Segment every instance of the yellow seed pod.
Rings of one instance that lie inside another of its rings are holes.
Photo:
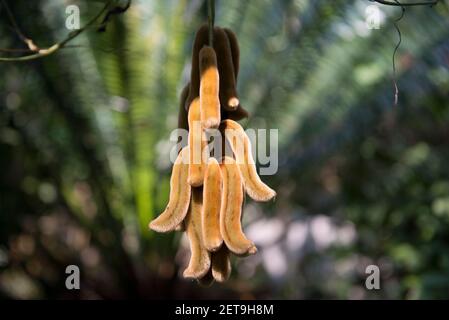
[[[179,225],[175,227],[174,231],[184,232],[185,231],[185,227],[184,222],[183,220]]]
[[[202,126],[207,129],[219,127],[221,115],[220,114],[220,102],[219,98],[220,80],[219,73],[217,67],[217,58],[214,49],[208,46],[204,46],[200,51],[199,58],[201,79],[200,82],[200,109]]]
[[[244,195],[242,178],[237,164],[233,158],[228,157],[224,157],[223,162],[221,166],[223,178],[223,189],[220,213],[220,230],[224,241],[229,250],[238,255],[254,254],[258,251],[253,242],[247,239],[242,230],[241,220],[242,210],[242,206]]]
[[[207,24],[203,24],[196,33],[192,51],[191,73],[190,80],[190,87],[189,94],[185,106],[186,110],[188,109],[192,102],[195,98],[199,97],[200,83],[199,55],[200,50],[206,45],[208,44],[208,31],[209,29]]]
[[[240,104],[236,88],[236,83],[231,49],[228,37],[226,33],[223,29],[216,27],[214,31],[214,48],[216,52],[220,77],[220,101],[223,108],[227,110],[235,110],[238,106]]]
[[[188,211],[191,195],[191,188],[188,182],[188,177],[189,167],[188,163],[189,155],[189,151],[186,146],[179,154],[173,166],[170,184],[170,190],[169,201],[165,211],[150,223],[149,228],[158,232],[166,232],[175,230],[185,218]]]
[[[222,190],[222,176],[220,166],[218,162],[215,158],[209,158],[204,181],[203,196],[202,230],[203,234],[204,244],[207,249],[212,252],[219,249],[223,241],[220,230],[220,213]]]
[[[210,268],[211,263],[210,254],[203,245],[201,217],[203,199],[202,198],[202,188],[192,188],[192,195],[191,204],[185,221],[187,237],[189,239],[191,255],[188,267],[184,270],[183,275],[186,278],[200,279],[206,275]]]
[[[208,155],[207,140],[206,135],[201,125],[200,116],[200,99],[197,98],[193,100],[188,112],[189,132],[188,140],[189,138],[189,174],[188,181],[191,186],[196,187],[203,185],[204,176],[207,164]]]
[[[239,167],[242,176],[245,189],[249,196],[256,201],[268,201],[276,196],[276,192],[261,181],[260,177],[258,176],[254,160],[251,151],[251,144],[249,139],[242,127],[235,121],[229,119],[222,121],[222,122],[220,127],[231,147]]]

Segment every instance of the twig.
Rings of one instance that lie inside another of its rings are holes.
[[[98,29],[99,32],[103,32],[106,31],[106,26],[111,16],[115,15],[120,14],[128,10],[131,5],[131,1],[133,0],[128,0],[125,6],[123,7],[118,6],[108,11],[104,18],[100,24],[100,26]]]
[[[80,34],[90,27],[107,11],[114,0],[109,0],[105,5],[102,10],[89,21],[81,28],[72,32],[64,39],[62,41],[58,42],[47,48],[42,49],[38,49],[36,53],[19,57],[9,58],[11,57],[0,57],[0,61],[7,62],[12,62],[27,61],[36,59],[51,55],[57,51],[62,48],[69,42],[75,38]],[[16,30],[21,31],[17,28]]]
[[[397,83],[396,66],[396,54],[400,46],[402,41],[402,37],[401,32],[398,26],[398,22],[404,17],[405,11],[405,6],[424,6],[428,5],[432,7],[437,4],[438,4],[439,0],[419,1],[420,2],[403,3],[398,0],[386,1],[388,0],[370,0],[370,1],[379,3],[384,5],[397,6],[401,7],[401,13],[400,17],[394,20],[393,23],[399,37],[398,42],[395,47],[392,58],[393,70],[393,75],[394,97],[394,105],[397,106],[398,102],[399,91]]]
[[[370,0],[370,1],[379,3],[384,5],[397,6],[403,7],[408,6],[427,6],[425,5],[433,6],[437,4],[441,0],[435,0],[423,1],[408,3],[401,3],[393,2],[385,0]]]
[[[34,52],[28,48],[27,49],[23,49],[17,48],[18,49],[10,48],[0,48],[0,52]]]
[[[25,36],[19,27],[13,15],[12,14],[10,9],[5,0],[2,0],[2,5],[5,9],[9,19],[12,25],[12,28],[18,36],[27,46],[29,50],[30,51],[34,52],[38,52],[39,50],[38,46],[33,42],[33,40]]]
[[[396,65],[395,60],[396,54],[401,44],[402,40],[402,35],[400,30],[397,24],[404,16],[405,12],[405,7],[401,6],[401,14],[399,18],[398,18],[393,22],[394,26],[397,31],[399,38],[398,42],[395,47],[393,54],[392,60],[393,66],[393,82],[395,91],[394,98],[394,105],[396,106],[398,103],[398,98],[399,92],[397,84]],[[401,3],[397,0],[393,0],[399,5],[401,5]]]
[[[21,31],[18,25],[7,4],[4,0],[2,0],[2,7],[4,7],[15,32],[16,32],[19,38],[20,38],[23,42],[26,38],[22,32]]]

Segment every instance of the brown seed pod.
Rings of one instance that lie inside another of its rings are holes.
[[[190,87],[189,94],[185,106],[187,111],[191,103],[195,98],[199,97],[200,83],[199,55],[200,50],[206,45],[208,44],[208,31],[209,29],[207,24],[203,24],[196,33],[192,51],[191,73],[190,80]]]
[[[237,84],[240,64],[240,50],[238,42],[237,37],[233,31],[228,28],[224,28],[224,30],[228,38],[232,55],[232,59],[234,68],[235,81]]]
[[[149,228],[158,232],[165,232],[172,231],[183,221],[187,214],[191,196],[191,186],[187,183],[188,177],[188,163],[189,151],[186,146],[179,154],[173,166],[170,184],[170,190],[169,201],[165,211],[150,223]]]
[[[242,127],[235,121],[227,119],[227,120],[222,121],[220,128],[229,142],[233,151],[242,176],[245,189],[249,196],[256,201],[268,201],[276,196],[276,192],[261,181],[260,177],[258,176],[254,160],[251,151],[251,144],[249,139]]]
[[[231,48],[232,58],[234,69],[235,81],[237,85],[238,80],[238,76],[240,65],[240,50],[237,38],[235,34],[231,29],[225,28],[224,30],[229,40],[230,46]],[[224,111],[224,116],[223,114],[222,119],[230,119],[235,121],[239,121],[245,118],[250,117],[248,111],[239,104],[237,109],[230,111]]]
[[[226,33],[223,29],[216,27],[214,30],[214,48],[216,52],[220,77],[220,101],[223,108],[230,111],[235,110],[238,106],[240,104],[236,88],[236,83],[231,49],[228,37]]]
[[[222,190],[222,176],[220,166],[218,162],[215,158],[209,158],[204,181],[203,196],[202,228],[204,244],[207,249],[212,252],[218,250],[222,244],[223,240],[220,231],[220,213]]]
[[[180,96],[180,103],[178,117],[178,128],[188,130],[188,113],[186,109],[185,110],[185,105],[187,98],[189,94],[190,87],[190,83],[188,83],[183,89]]]
[[[200,82],[200,109],[202,126],[207,129],[212,128],[218,128],[220,121],[220,102],[219,98],[220,82],[220,78],[217,66],[217,58],[214,49],[208,46],[204,46],[200,51],[199,58],[201,79]]]
[[[225,282],[229,278],[231,271],[230,253],[228,248],[226,246],[222,246],[217,252],[212,253],[211,258],[212,268],[211,266],[213,278],[220,283]]]
[[[229,250],[238,255],[254,254],[258,251],[253,242],[247,239],[242,230],[241,220],[242,210],[242,206],[244,195],[242,180],[238,165],[233,158],[228,157],[224,157],[223,162],[221,166],[223,178],[223,189],[220,214],[220,230],[224,241]]]
[[[189,132],[189,151],[189,174],[188,181],[191,186],[196,187],[203,185],[204,176],[207,164],[206,159],[208,158],[207,139],[204,131],[201,125],[200,116],[200,99],[197,98],[193,100],[188,112]]]
[[[223,119],[230,119],[235,121],[239,121],[245,118],[248,118],[249,116],[249,115],[248,111],[244,109],[240,104],[235,111],[224,111]]]
[[[207,288],[211,287],[213,284],[215,280],[212,274],[212,270],[210,268],[209,270],[205,276],[197,280],[200,285],[201,286]]]
[[[201,219],[202,205],[203,200],[202,197],[202,188],[192,188],[192,195],[191,204],[185,222],[186,226],[186,230],[190,245],[191,255],[189,265],[184,271],[183,276],[186,278],[191,278],[198,279],[204,277],[209,270],[211,263],[210,254],[204,246],[203,244]]]

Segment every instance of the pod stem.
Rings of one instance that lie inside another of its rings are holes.
[[[215,0],[207,0],[208,12],[209,38],[209,46],[213,47],[213,41],[215,13]]]

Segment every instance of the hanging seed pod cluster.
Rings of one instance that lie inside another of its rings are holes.
[[[246,194],[256,201],[270,201],[277,194],[259,178],[251,152],[251,142],[238,121],[249,115],[241,105],[237,93],[236,86],[239,69],[239,48],[236,35],[230,30],[217,27],[213,28],[213,45],[210,46],[209,26],[203,25],[196,33],[192,56],[191,82],[184,88],[181,95],[178,128],[189,129],[188,138],[188,145],[181,150],[172,169],[169,202],[164,212],[150,223],[150,228],[156,232],[185,231],[189,240],[191,254],[189,264],[183,273],[184,277],[198,280],[202,285],[211,285],[214,281],[223,282],[229,278],[231,272],[230,253],[240,257],[255,254],[257,249],[253,242],[244,235],[241,223],[243,206]],[[222,138],[221,153],[219,158],[209,148],[207,132],[216,129]],[[226,145],[233,151],[227,154]]]

